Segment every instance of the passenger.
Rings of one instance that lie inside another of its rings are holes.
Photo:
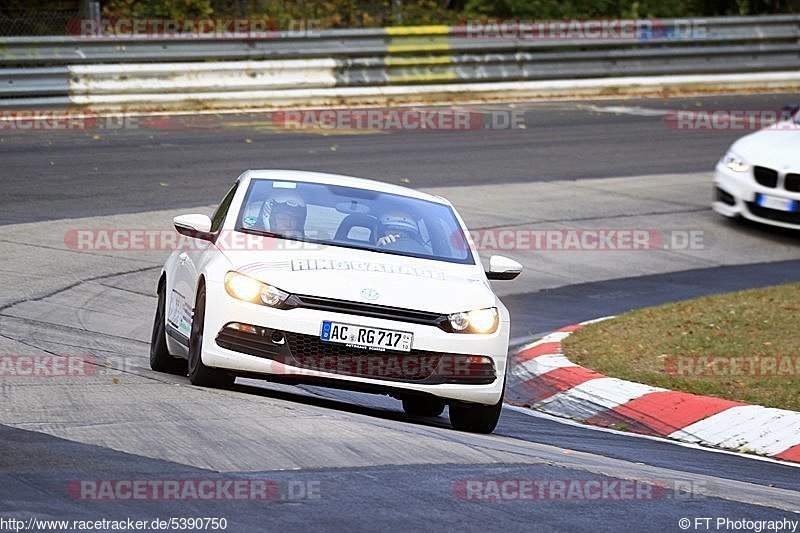
[[[429,252],[424,245],[420,233],[418,225],[410,214],[402,211],[391,211],[386,213],[379,218],[380,226],[380,236],[377,240],[377,246],[395,250],[413,253],[427,253]]]

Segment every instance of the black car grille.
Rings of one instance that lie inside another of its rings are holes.
[[[284,308],[303,308],[378,318],[435,326],[447,320],[447,316],[436,313],[386,306],[311,296],[292,294],[284,304]]]
[[[778,171],[767,167],[755,166],[753,169],[753,175],[756,182],[763,186],[771,188],[776,188],[779,181],[779,175]],[[783,184],[783,188],[790,192],[800,192],[800,174],[793,173],[789,173],[784,176]]]
[[[800,225],[800,212],[786,212],[767,208],[760,206],[753,202],[746,202],[748,210],[754,215],[765,219],[787,223]]]
[[[784,182],[784,186],[787,191],[796,192],[800,192],[800,174],[786,174]]]
[[[373,351],[335,343],[323,342],[317,336],[287,332],[254,326],[246,326],[256,332],[231,328],[229,323],[218,333],[216,341],[219,346],[231,350],[277,361],[295,368],[376,379],[427,384],[457,383],[462,384],[491,384],[497,378],[493,361],[489,357],[418,350],[407,352],[389,351]]]
[[[773,188],[778,186],[778,171],[765,167],[753,167],[753,176],[756,180],[756,183],[765,187],[771,187]]]
[[[460,354],[453,354],[423,350],[412,350],[408,352],[388,351],[373,351],[356,348],[343,344],[323,342],[317,336],[287,332],[286,337],[292,357],[300,368],[370,378],[402,381],[423,382],[427,384],[442,383],[458,383],[489,384],[495,380],[495,368],[490,358]]]
[[[778,171],[766,167],[756,166],[753,169],[754,178],[756,182],[763,186],[771,188],[776,188],[778,181]]]

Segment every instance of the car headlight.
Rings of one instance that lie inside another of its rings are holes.
[[[265,305],[272,307],[278,307],[288,298],[289,294],[275,287],[234,271],[226,273],[225,280],[225,285],[226,291],[230,296],[243,301]]]
[[[499,314],[497,308],[492,307],[464,312],[461,312],[448,315],[448,322],[449,330],[456,333],[464,333],[487,334],[494,333],[497,329],[499,322]]]
[[[729,150],[725,155],[722,160],[723,163],[726,167],[735,172],[747,172],[752,168],[749,164],[744,161],[745,160],[733,152]]]

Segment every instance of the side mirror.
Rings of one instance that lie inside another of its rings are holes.
[[[485,272],[486,275],[489,280],[511,280],[516,278],[523,270],[523,266],[518,262],[506,257],[498,255],[494,255],[490,257],[490,265],[489,270]]]
[[[208,216],[200,214],[189,214],[177,216],[173,219],[173,223],[177,231],[181,234],[190,237],[204,240],[213,241],[216,236],[210,232],[211,226],[211,221]]]

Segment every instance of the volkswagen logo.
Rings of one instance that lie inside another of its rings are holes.
[[[365,288],[360,291],[361,296],[364,298],[368,300],[374,300],[378,299],[380,295],[379,295],[378,291],[375,290],[370,288]]]

